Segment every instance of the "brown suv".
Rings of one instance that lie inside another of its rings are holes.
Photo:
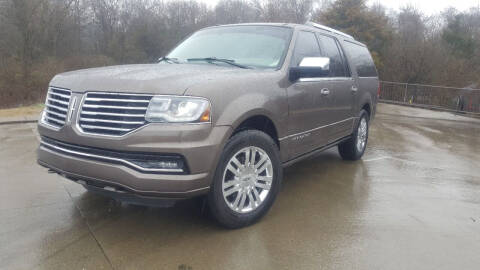
[[[367,144],[369,122],[375,114],[378,76],[368,49],[349,35],[314,23],[303,25],[261,23],[218,26],[206,28],[191,35],[155,64],[115,66],[68,72],[55,76],[50,83],[45,108],[38,126],[41,142],[38,151],[38,163],[94,191],[124,200],[149,204],[208,194],[208,204],[214,217],[224,226],[235,228],[253,223],[267,212],[279,191],[282,179],[282,168],[318,152],[337,145],[340,155],[346,160],[358,160],[364,152]]]

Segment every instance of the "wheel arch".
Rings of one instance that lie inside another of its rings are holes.
[[[360,97],[357,104],[357,115],[356,115],[358,118],[358,115],[362,109],[366,111],[367,111],[368,114],[370,119],[374,118],[373,117],[374,111],[374,106],[372,97],[369,92],[364,92]]]
[[[263,132],[270,136],[275,142],[280,149],[279,136],[277,126],[272,118],[268,116],[265,112],[258,112],[253,111],[246,114],[237,121],[232,127],[233,131],[231,135],[232,136],[244,130],[250,130],[248,129],[258,130]]]
[[[367,103],[364,103],[362,107],[360,108],[366,111],[370,119],[372,112],[371,104],[369,102],[365,102]]]

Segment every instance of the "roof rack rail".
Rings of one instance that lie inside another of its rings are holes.
[[[334,29],[326,26],[309,21],[305,24],[319,29],[320,29],[334,33],[340,35],[344,36],[348,38],[354,39],[354,37],[345,33]]]

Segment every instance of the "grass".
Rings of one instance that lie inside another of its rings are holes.
[[[0,118],[7,117],[12,117],[33,116],[38,116],[44,108],[44,104],[39,104],[23,107],[14,108],[8,109],[1,109],[0,112]]]

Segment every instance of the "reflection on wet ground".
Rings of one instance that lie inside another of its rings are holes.
[[[342,269],[478,269],[480,262],[480,167],[480,124],[475,121],[466,121],[446,118],[440,113],[422,110],[423,116],[413,118],[392,114],[395,109],[398,114],[419,116],[409,108],[382,106],[372,126],[368,151],[361,162],[343,162],[334,148],[286,169],[283,188],[269,214],[257,224],[241,230],[230,231],[220,228],[202,211],[201,200],[184,201],[169,209],[133,206],[120,203],[86,192],[82,187],[47,172],[35,163],[35,150],[38,144],[33,124],[0,126],[0,269],[180,269]]]

